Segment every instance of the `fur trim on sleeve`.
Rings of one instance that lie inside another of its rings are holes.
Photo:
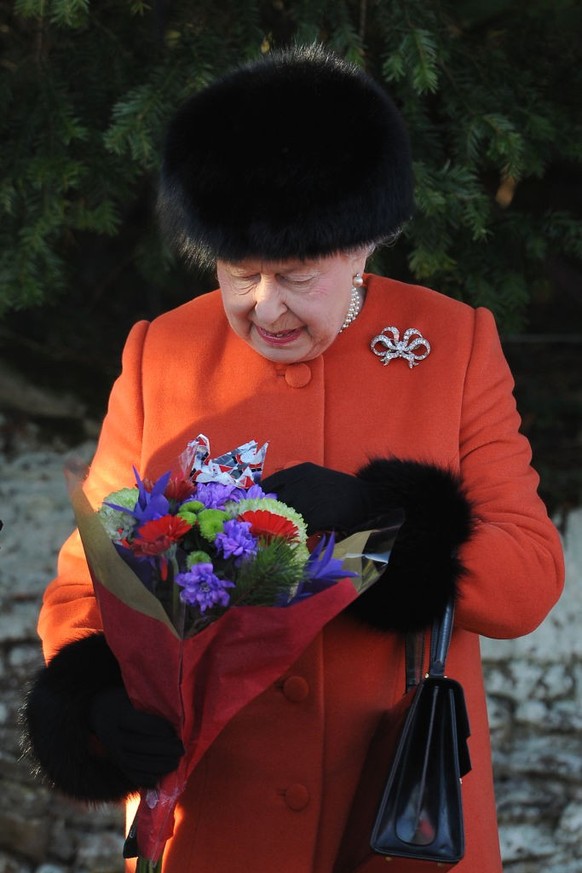
[[[465,572],[457,551],[469,539],[473,526],[471,506],[463,490],[460,479],[449,471],[426,463],[395,459],[376,459],[358,472],[358,476],[374,485],[374,512],[379,516],[388,509],[399,507],[404,509],[406,518],[395,543],[388,567],[380,579],[348,608],[350,614],[381,630],[408,632],[426,628],[441,614],[448,600],[456,597],[458,581]]]
[[[91,732],[89,724],[89,709],[94,695],[105,688],[123,684],[118,664],[102,634],[95,634],[68,644],[37,675],[28,694],[22,713],[22,721],[25,735],[23,745],[26,756],[32,759],[38,773],[46,778],[55,788],[75,799],[98,802],[119,801],[137,789],[114,763],[101,752],[97,739]]]

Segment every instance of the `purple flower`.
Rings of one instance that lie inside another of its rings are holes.
[[[224,522],[224,531],[216,535],[214,543],[217,549],[222,552],[225,558],[234,557],[237,564],[241,563],[245,558],[254,556],[256,554],[258,547],[257,541],[250,532],[251,523],[234,519]]]
[[[258,484],[253,484],[247,491],[243,493],[243,497],[251,499],[256,499],[269,498],[276,499],[276,494],[272,493],[267,494],[263,491],[262,487]]]
[[[198,483],[195,494],[190,499],[194,499],[200,501],[207,509],[224,509],[225,504],[230,501],[238,501],[244,493],[234,485],[228,485],[216,482],[210,482],[206,483]]]
[[[217,605],[227,607],[231,598],[226,589],[235,587],[234,583],[228,580],[218,578],[213,572],[213,565],[209,563],[194,564],[187,572],[178,574],[175,579],[176,583],[182,588],[180,599],[188,605],[198,607],[201,613]]]
[[[257,484],[251,486],[248,490],[238,487],[234,484],[225,484],[217,482],[205,482],[197,484],[195,494],[187,499],[190,500],[197,500],[204,504],[205,507],[211,509],[223,509],[228,502],[233,502],[237,503],[244,499],[260,499],[266,496],[275,498],[274,494],[266,495],[262,488]]]

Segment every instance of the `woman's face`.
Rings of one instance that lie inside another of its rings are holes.
[[[323,353],[336,338],[345,318],[351,298],[352,281],[355,274],[364,270],[367,251],[342,253],[328,257],[302,261],[292,260],[277,262],[250,259],[235,263],[217,261],[217,275],[227,318],[234,332],[265,358],[275,362],[292,363],[310,360]]]

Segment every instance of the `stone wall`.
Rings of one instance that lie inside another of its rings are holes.
[[[506,873],[581,873],[582,864],[582,509],[569,514],[564,536],[566,560],[566,590],[561,600],[543,624],[534,633],[516,640],[483,640],[482,644],[492,737],[502,852]]]
[[[26,682],[42,662],[35,628],[41,596],[47,582],[54,574],[58,545],[72,530],[72,517],[62,471],[65,446],[55,443],[47,450],[36,440],[34,429],[27,425],[14,439],[18,451],[7,456],[0,454],[0,518],[5,523],[0,538],[0,873],[121,873],[122,821],[120,810],[115,808],[91,809],[65,801],[31,778],[28,767],[19,761],[18,714]],[[93,450],[92,443],[79,448],[79,453],[88,460]]]
[[[122,817],[118,808],[88,809],[65,801],[34,781],[19,758],[17,716],[27,678],[42,664],[35,629],[41,593],[54,571],[57,548],[73,526],[62,474],[64,445],[37,440],[33,426],[28,425],[11,442],[18,450],[0,455],[0,517],[4,522],[0,547],[0,873],[121,873]],[[482,641],[489,698],[502,847],[506,873],[582,873],[582,635],[579,631],[582,602],[582,510],[570,514],[565,535],[569,586],[561,602],[541,628],[528,637],[513,641]],[[80,446],[75,453],[88,460],[94,444]]]

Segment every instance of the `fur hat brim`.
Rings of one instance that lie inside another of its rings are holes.
[[[403,121],[385,90],[360,69],[318,46],[275,52],[231,72],[192,97],[176,114],[168,130],[160,182],[159,211],[164,229],[180,250],[195,261],[207,265],[218,259],[234,262],[250,257],[272,260],[318,257],[374,243],[391,236],[409,219],[412,209],[412,175],[409,141]]]

